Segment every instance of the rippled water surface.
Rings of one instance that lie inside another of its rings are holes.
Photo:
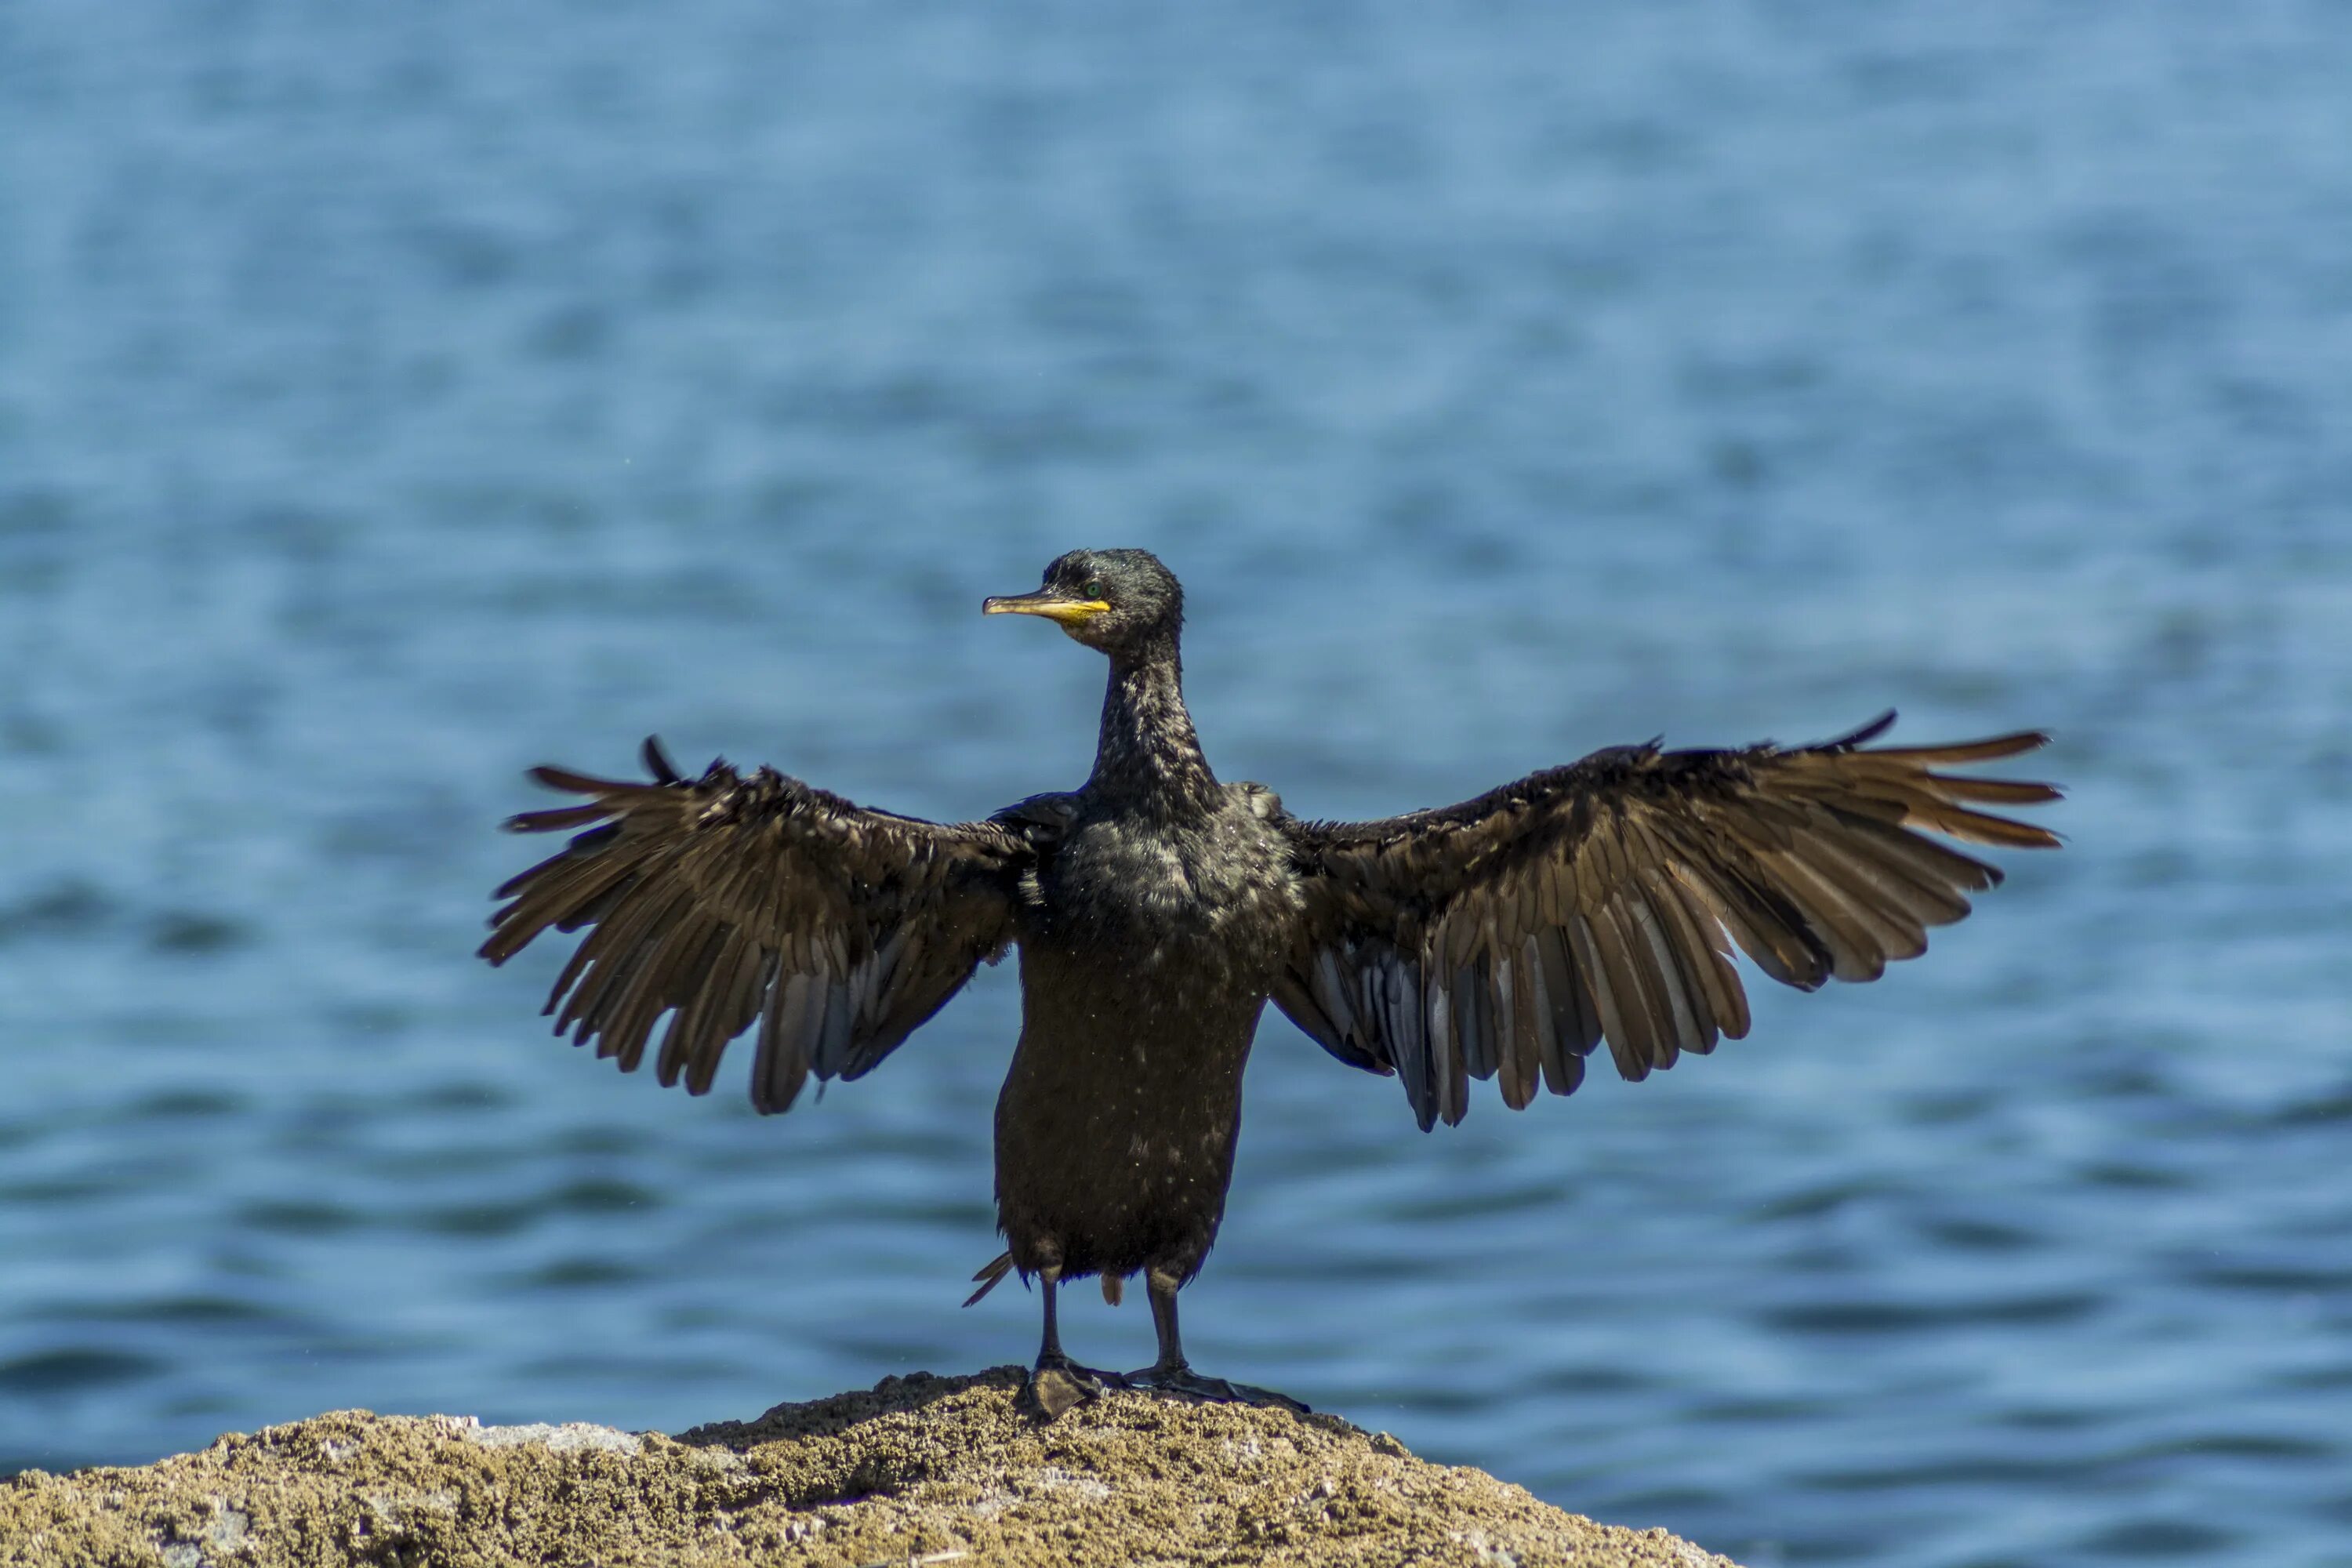
[[[2352,20],[2341,5],[1652,5],[1105,12],[1075,7],[383,6],[19,1],[0,35],[0,1468],[132,1460],[337,1405],[674,1428],[902,1373],[1025,1359],[1035,1298],[955,1305],[992,1252],[989,1113],[1016,1021],[1013,973],[993,971],[880,1071],[780,1121],[618,1076],[542,1033],[551,952],[493,973],[469,957],[532,762],[618,769],[648,730],[908,812],[963,816],[1085,774],[1101,667],[1044,627],[972,613],[1073,544],[1148,543],[1191,587],[1190,693],[1215,763],[1323,816],[1450,801],[1605,742],[1810,738],[1897,703],[1914,739],[2045,724],[2069,837],[1879,985],[1758,996],[1755,1037],[1671,1074],[1420,1135],[1399,1093],[1267,1023],[1228,1226],[1186,1310],[1194,1356],[1611,1521],[1665,1525],[1754,1564],[2352,1563]],[[1115,1365],[1149,1359],[1146,1313],[1073,1307],[1073,1350]]]

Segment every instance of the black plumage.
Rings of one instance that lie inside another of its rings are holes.
[[[706,1092],[728,1042],[757,1026],[751,1098],[762,1112],[787,1110],[808,1079],[862,1077],[1008,947],[1020,949],[1024,1026],[997,1110],[997,1202],[1009,1252],[980,1275],[982,1293],[1011,1268],[1043,1281],[1046,1332],[1037,1365],[1081,1389],[1101,1377],[1066,1361],[1056,1333],[1055,1286],[1067,1278],[1146,1276],[1161,1347],[1154,1367],[1111,1381],[1208,1398],[1261,1394],[1193,1374],[1183,1363],[1174,1302],[1213,1244],[1232,1173],[1244,1066],[1265,1000],[1345,1063],[1400,1078],[1421,1127],[1463,1119],[1471,1079],[1495,1079],[1508,1106],[1578,1087],[1587,1056],[1604,1040],[1622,1076],[1636,1079],[1749,1027],[1734,946],[1773,979],[1801,988],[1874,978],[2000,879],[1993,867],[1924,835],[2020,848],[2054,846],[2053,834],[1988,810],[2056,799],[2049,786],[1940,771],[2020,754],[2045,742],[2032,731],[1942,747],[1871,747],[1894,715],[1816,746],[1674,751],[1614,747],[1453,806],[1363,824],[1300,821],[1261,784],[1220,783],[1203,757],[1181,696],[1181,588],[1151,554],[1113,550],[1063,555],[1035,594],[986,601],[986,611],[1045,615],[1111,660],[1094,773],[1078,791],[1031,797],[982,822],[940,825],[862,807],[765,768],[746,775],[720,763],[688,780],[648,742],[649,783],[612,782],[543,767],[534,776],[590,803],[515,817],[520,831],[583,829],[565,850],[509,881],[482,955],[499,963],[548,928],[587,931],[548,999],[559,1030],[634,1070],[667,1015],[656,1064],[660,1081]]]

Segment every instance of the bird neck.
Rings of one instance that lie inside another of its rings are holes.
[[[1182,697],[1181,658],[1172,637],[1133,654],[1114,655],[1104,703],[1092,786],[1104,793],[1120,795],[1177,809],[1211,805],[1219,787],[1202,751]]]

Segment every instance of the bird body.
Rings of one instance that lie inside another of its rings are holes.
[[[483,956],[501,963],[545,930],[587,931],[550,994],[557,1028],[634,1069],[664,1016],[657,1075],[707,1091],[728,1041],[757,1026],[751,1098],[763,1112],[787,1110],[810,1077],[856,1079],[870,1071],[986,963],[1019,948],[1024,1022],[996,1111],[998,1215],[1009,1252],[982,1273],[982,1295],[1011,1268],[1042,1282],[1045,1331],[1036,1367],[1087,1389],[1116,1383],[1191,1397],[1280,1398],[1192,1373],[1181,1352],[1175,1301],[1214,1243],[1233,1172],[1244,1066],[1266,1000],[1344,1063],[1399,1078],[1422,1128],[1463,1119],[1472,1080],[1495,1079],[1510,1108],[1579,1086],[1587,1056],[1604,1042],[1622,1076],[1634,1079],[1748,1030],[1735,948],[1772,979],[1809,991],[1831,978],[1863,982],[1926,950],[1927,928],[1960,919],[2000,872],[1927,835],[2020,847],[2053,847],[2053,835],[1980,807],[2054,800],[2050,786],[1939,771],[2014,755],[2044,742],[2032,731],[1939,747],[1869,747],[1894,716],[1812,747],[1679,751],[1614,746],[1452,806],[1361,824],[1300,821],[1264,785],[1220,783],[1203,755],[1181,696],[1181,588],[1148,552],[1076,551],[1052,563],[1037,593],[986,602],[985,610],[1044,616],[1110,659],[1094,773],[1078,791],[1032,796],[982,822],[943,825],[869,810],[764,768],[746,776],[720,762],[688,780],[648,741],[649,784],[540,769],[536,776],[588,802],[515,818],[521,831],[582,830],[568,848],[509,881]],[[1060,1350],[1055,1290],[1064,1279],[1145,1275],[1160,1348],[1153,1367],[1121,1377],[1076,1367]]]
[[[1024,1023],[996,1113],[996,1188],[1000,1225],[1019,1269],[1064,1279],[1146,1271],[1174,1288],[1197,1274],[1221,1223],[1239,1131],[1241,1085],[1258,1017],[1302,906],[1287,847],[1262,787],[1220,784],[1199,746],[1181,697],[1180,656],[1172,635],[1115,658],[1105,700],[1095,773],[1077,793],[1058,798],[1065,825],[1038,858],[1018,916]]]
[[[1238,1135],[1242,1078],[1281,942],[1297,919],[1298,898],[1279,836],[1238,793],[1221,790],[1170,817],[1116,805],[1087,810],[1038,875],[1038,894],[1019,940],[1024,1005],[1023,1031],[997,1109],[997,1204],[1013,1262],[1026,1274],[1055,1267],[1064,1278],[1147,1269],[1182,1282],[1199,1270],[1221,1220]]]

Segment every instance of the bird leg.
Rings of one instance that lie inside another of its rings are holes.
[[[1177,1304],[1178,1279],[1155,1268],[1148,1273],[1149,1295],[1159,1342],[1159,1358],[1152,1366],[1119,1378],[1120,1386],[1158,1393],[1165,1396],[1195,1403],[1235,1403],[1287,1409],[1295,1414],[1308,1414],[1310,1406],[1275,1391],[1201,1375],[1191,1369],[1181,1346]]]
[[[1061,1268],[1054,1265],[1040,1271],[1044,1308],[1043,1340],[1029,1384],[1029,1393],[1046,1418],[1053,1419],[1078,1403],[1097,1399],[1109,1388],[1124,1385],[1119,1374],[1096,1371],[1075,1363],[1063,1352],[1058,1334],[1057,1293]]]

